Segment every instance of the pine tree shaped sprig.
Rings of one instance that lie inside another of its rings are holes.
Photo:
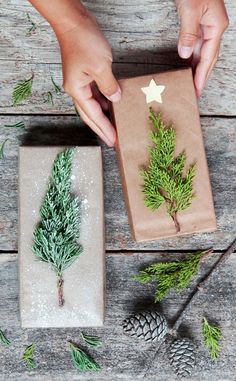
[[[70,148],[60,153],[54,162],[48,189],[44,201],[40,210],[41,221],[34,233],[34,240],[33,251],[36,257],[42,261],[50,264],[57,276],[57,281],[59,306],[63,306],[64,302],[63,289],[63,273],[78,257],[82,251],[82,246],[78,244],[79,234],[80,214],[79,201],[70,194],[71,180],[71,171],[74,149]]]
[[[176,136],[173,126],[166,126],[161,117],[161,113],[155,114],[151,107],[150,110],[150,119],[153,126],[153,130],[150,135],[153,145],[150,149],[150,161],[148,167],[140,171],[144,181],[143,189],[145,205],[154,211],[159,208],[162,204],[166,205],[167,211],[173,220],[176,228],[176,232],[180,232],[180,227],[177,216],[177,213],[189,207],[194,196],[193,187],[193,181],[196,170],[196,165],[194,164],[190,166],[184,176],[184,172],[186,163],[186,156],[185,152],[181,152],[178,156],[175,157]]]
[[[219,342],[221,338],[222,340],[222,335],[220,327],[214,324],[210,324],[206,318],[203,318],[202,325],[202,331],[204,339],[204,343],[206,347],[210,352],[210,353],[212,360],[216,361],[219,355],[220,350],[220,346]]]
[[[155,297],[155,302],[158,302],[165,298],[171,289],[175,289],[179,292],[187,287],[191,281],[194,275],[198,272],[199,268],[201,262],[205,256],[212,252],[212,249],[208,249],[210,250],[200,251],[188,255],[187,259],[165,262],[155,263],[149,266],[145,269],[139,272],[140,273],[133,278],[143,284],[153,281],[157,282]]]

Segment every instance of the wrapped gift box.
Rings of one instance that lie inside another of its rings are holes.
[[[59,308],[57,296],[56,276],[49,264],[38,260],[32,251],[33,241],[33,233],[40,220],[39,211],[46,193],[53,163],[58,154],[63,151],[66,147],[21,147],[19,158],[19,270],[20,292],[20,311],[22,327],[89,327],[102,326],[104,319],[105,266],[104,243],[104,219],[103,196],[102,161],[100,147],[76,147],[73,158],[71,182],[72,194],[79,197],[81,201],[81,222],[79,243],[83,245],[83,251],[71,266],[63,272],[65,305]]]
[[[117,129],[118,138],[117,151],[126,203],[132,232],[136,241],[145,241],[185,234],[204,232],[210,232],[216,230],[216,222],[210,182],[201,129],[198,109],[193,82],[191,69],[183,69],[175,71],[119,80],[122,91],[122,100],[111,105],[112,118]],[[144,203],[144,196],[142,192],[143,180],[140,174],[140,169],[147,166],[149,162],[149,154],[148,147],[151,146],[150,133],[152,127],[149,117],[149,106],[156,112],[161,112],[164,122],[168,125],[173,123],[177,141],[175,155],[185,150],[187,158],[187,166],[196,162],[197,170],[193,185],[195,198],[189,208],[178,213],[178,219],[182,230],[176,234],[176,230],[172,220],[166,212],[166,206],[162,205],[158,210],[152,211]]]

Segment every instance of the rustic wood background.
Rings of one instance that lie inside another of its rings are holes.
[[[70,98],[65,94],[54,96],[54,106],[45,102],[46,93],[52,90],[50,75],[61,84],[60,54],[56,39],[48,24],[42,19],[26,0],[0,0],[0,73],[0,144],[8,137],[5,149],[5,159],[0,161],[0,326],[14,344],[8,348],[0,346],[0,380],[35,381],[99,380],[104,381],[120,380],[124,381],[140,379],[147,360],[155,351],[155,345],[144,345],[123,335],[121,327],[122,320],[134,311],[149,307],[161,309],[172,321],[191,290],[178,294],[172,293],[161,306],[153,306],[152,302],[155,285],[142,286],[130,279],[139,269],[154,261],[185,256],[186,252],[213,246],[215,253],[205,261],[199,276],[203,275],[236,236],[235,220],[236,156],[236,58],[236,3],[232,0],[226,1],[231,25],[223,37],[221,55],[199,104],[201,119],[218,223],[218,232],[141,244],[135,244],[130,235],[114,150],[103,146],[105,194],[107,266],[107,316],[104,328],[87,332],[96,333],[104,339],[103,348],[90,351],[102,366],[102,371],[94,375],[80,375],[72,366],[66,340],[79,338],[79,329],[21,330],[19,320],[17,270],[17,165],[19,145],[100,144],[92,133],[85,128],[76,116]],[[112,46],[114,54],[114,69],[118,77],[131,76],[176,68],[185,65],[177,56],[176,45],[178,30],[178,19],[172,0],[148,0],[114,1],[93,0],[84,2],[94,13]],[[202,293],[195,305],[190,310],[181,328],[182,332],[195,340],[198,346],[197,365],[190,380],[203,381],[236,381],[236,356],[235,352],[236,332],[236,259],[234,253],[226,264],[212,279],[206,292]],[[205,316],[221,325],[223,332],[222,353],[218,363],[212,363],[202,344],[201,331],[201,316]],[[11,94],[14,86],[18,80],[30,77],[31,72],[35,73],[32,98],[18,107],[12,107]],[[145,381],[154,380],[160,381],[177,379],[169,365],[163,349]],[[24,347],[32,342],[37,342],[36,359],[39,365],[36,370],[29,372],[21,360]],[[26,130],[5,128],[4,124],[11,124],[22,120],[26,123]],[[29,23],[26,12],[39,27],[28,36]]]

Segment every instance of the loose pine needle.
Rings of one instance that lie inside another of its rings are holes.
[[[37,366],[33,358],[33,356],[35,349],[35,345],[33,342],[31,345],[27,346],[23,354],[22,359],[23,360],[26,362],[28,369],[30,369],[31,370],[36,368]]]
[[[53,96],[51,91],[48,91],[47,94],[46,102],[51,104],[53,107],[54,103]]]
[[[17,83],[13,90],[12,96],[13,106],[15,106],[19,104],[30,97],[32,94],[32,87],[34,75],[32,73],[32,75],[29,79],[20,81]]]
[[[4,127],[11,128],[21,128],[25,129],[25,125],[23,121],[19,121],[21,122],[18,122],[14,124],[10,124],[4,125]]]
[[[1,329],[0,330],[0,342],[5,345],[8,346],[12,343],[7,339],[7,338]]]
[[[222,338],[223,337],[219,326],[212,324],[210,324],[206,318],[203,318],[202,327],[202,331],[204,338],[204,342],[205,346],[210,352],[210,353],[212,360],[216,361],[219,355],[220,350],[220,346],[219,342]]]
[[[90,335],[86,335],[85,333],[81,332],[81,335],[84,341],[89,345],[93,347],[98,347],[102,345],[102,342],[99,337]]]
[[[62,91],[60,86],[56,83],[52,76],[51,77],[51,81],[53,85],[54,89],[54,90],[56,93],[57,94],[61,94]]]
[[[175,289],[179,292],[187,287],[191,281],[194,275],[198,272],[202,256],[207,254],[210,250],[206,251],[199,251],[193,254],[189,254],[187,258],[183,260],[179,260],[170,262],[160,263],[155,263],[149,266],[145,269],[139,272],[140,273],[133,278],[143,284],[153,281],[157,281],[157,286],[155,296],[155,302],[158,302],[165,298],[171,289]]]
[[[72,361],[75,368],[81,371],[98,371],[100,368],[100,366],[87,354],[80,348],[74,344],[70,342],[69,344],[71,352]]]
[[[150,107],[150,119],[153,126],[153,130],[150,135],[153,145],[150,149],[150,161],[148,167],[140,172],[144,182],[143,189],[145,205],[153,211],[159,208],[163,204],[165,204],[167,212],[172,218],[176,228],[176,232],[180,232],[180,227],[177,216],[178,212],[187,209],[191,204],[194,197],[193,186],[193,180],[195,176],[196,166],[191,164],[184,176],[184,171],[186,163],[186,156],[185,152],[180,153],[177,157],[175,157],[176,135],[173,126],[166,126],[163,121],[160,113],[155,114],[153,110]]]
[[[5,146],[6,142],[10,139],[5,139],[5,141],[1,144],[0,145],[0,161],[2,158],[3,160],[5,156],[4,153]]]

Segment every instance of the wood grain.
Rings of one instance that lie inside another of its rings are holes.
[[[135,253],[131,256],[116,254],[107,256],[107,310],[105,326],[100,329],[87,329],[86,332],[96,334],[102,338],[103,346],[99,349],[89,349],[89,351],[102,366],[102,372],[90,375],[84,375],[73,369],[67,343],[71,339],[81,344],[78,329],[20,329],[19,320],[17,271],[17,255],[7,254],[0,254],[0,292],[1,328],[12,342],[11,347],[0,346],[0,364],[1,380],[18,381],[32,380],[37,381],[98,380],[109,381],[114,380],[131,381],[138,380],[147,359],[154,354],[156,345],[144,344],[140,340],[130,338],[122,333],[122,320],[134,312],[146,309],[157,309],[163,312],[170,322],[186,299],[194,284],[187,290],[180,294],[172,292],[161,305],[153,305],[153,299],[155,284],[141,285],[131,279],[140,268],[154,262],[174,257],[169,254],[145,253]],[[180,329],[181,336],[191,337],[195,342],[198,348],[197,355],[197,365],[191,377],[191,381],[209,381],[216,380],[233,381],[236,370],[235,342],[236,338],[235,326],[236,322],[235,316],[236,302],[235,296],[236,280],[235,276],[236,266],[236,256],[232,255],[217,274],[213,277],[206,290],[196,301],[194,305],[187,315]],[[218,363],[212,363],[202,343],[201,328],[201,321],[203,316],[219,324],[222,328],[223,335],[221,355]],[[158,380],[178,380],[167,360],[167,355],[162,351],[145,381]],[[24,347],[32,342],[36,343],[35,359],[39,367],[34,371],[29,372],[21,360]],[[199,277],[203,275],[217,259],[219,254],[215,253],[206,259],[200,270]]]
[[[222,250],[227,248],[236,235],[235,224],[235,202],[234,197],[236,185],[235,167],[236,153],[236,127],[232,119],[222,118],[202,118],[202,125],[215,205],[218,227],[218,232],[201,234],[140,244],[135,243],[130,236],[129,228],[117,164],[114,150],[103,147],[105,198],[106,232],[106,250],[192,250],[200,248],[207,248],[213,246],[215,250]],[[0,121],[1,126],[24,120],[27,127],[26,131],[18,129],[0,127],[0,142],[7,138],[9,139],[5,147],[5,159],[0,162],[0,181],[1,185],[0,206],[0,250],[17,250],[17,181],[18,171],[17,167],[18,157],[18,146],[23,144],[28,145],[91,144],[96,143],[96,139],[90,131],[82,127],[76,116],[1,116]]]

